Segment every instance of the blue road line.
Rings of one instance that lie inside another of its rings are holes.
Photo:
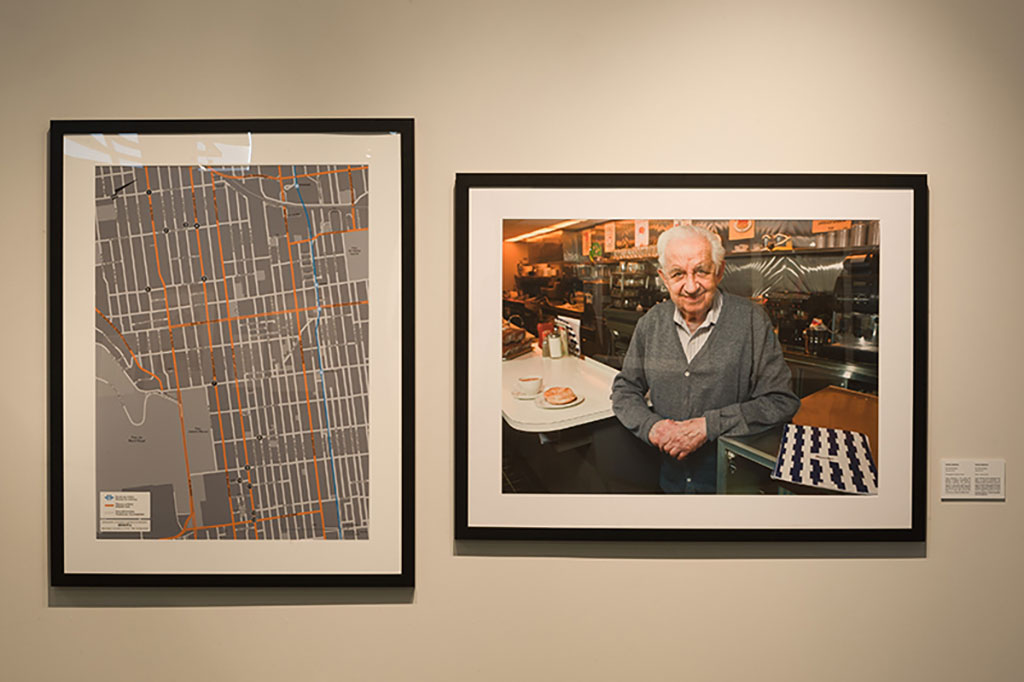
[[[322,311],[315,252],[315,239],[310,217],[299,187],[299,182],[296,176],[293,182],[305,215],[310,242],[310,251],[313,267],[317,315],[314,328],[317,352],[318,367],[320,375],[323,392],[322,408],[327,430],[327,441],[331,464],[331,475],[336,504],[339,539],[342,539],[342,520],[335,468],[335,464],[331,434],[331,426],[326,402],[327,397],[320,343],[320,320]],[[298,175],[294,165],[292,166],[293,176]]]

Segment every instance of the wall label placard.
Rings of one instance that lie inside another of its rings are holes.
[[[941,499],[946,500],[980,499],[995,500],[1005,500],[1005,459],[957,460],[947,459],[942,461],[942,490]]]

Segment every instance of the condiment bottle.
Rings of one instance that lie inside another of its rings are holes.
[[[556,333],[550,333],[547,337],[549,345],[549,354],[551,358],[556,359],[562,357],[563,351],[562,340],[560,334]]]

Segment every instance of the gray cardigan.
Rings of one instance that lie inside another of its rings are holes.
[[[689,364],[681,347],[673,318],[674,304],[668,300],[655,306],[639,320],[624,360],[623,368],[612,383],[613,411],[624,426],[649,445],[648,434],[654,424],[664,418],[683,420],[702,416],[706,419],[709,444],[722,435],[744,435],[758,432],[791,419],[801,404],[791,389],[791,374],[767,314],[751,300],[723,293],[721,314],[704,345]],[[651,406],[644,399],[649,390]]]

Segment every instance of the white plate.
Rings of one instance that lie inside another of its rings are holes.
[[[542,392],[535,393],[529,394],[524,393],[515,388],[509,390],[513,397],[519,400],[533,400],[539,396],[543,396]]]
[[[572,407],[578,405],[584,401],[584,397],[579,395],[577,397],[573,402],[561,405],[554,405],[547,402],[544,398],[543,393],[542,395],[537,396],[534,401],[535,405],[543,409],[560,409]]]

